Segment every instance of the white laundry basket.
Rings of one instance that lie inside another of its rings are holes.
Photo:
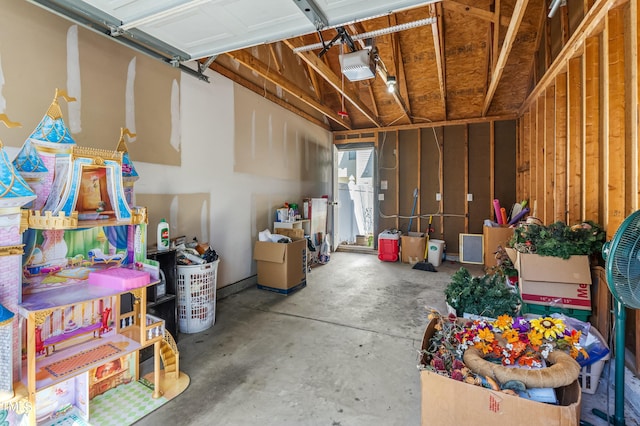
[[[215,322],[217,269],[219,260],[201,265],[177,265],[178,320],[179,326],[179,331],[185,333],[195,333],[203,331],[211,327]]]

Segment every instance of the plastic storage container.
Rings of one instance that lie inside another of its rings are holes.
[[[575,318],[579,320],[584,322],[588,322],[588,318],[591,314],[591,310],[584,310],[565,308],[542,305],[539,305],[524,303],[522,307],[522,313],[528,313],[541,315],[543,316],[547,316],[553,313],[560,313],[565,315],[569,317]]]
[[[590,394],[595,394],[599,381],[602,372],[606,363],[610,358],[610,353],[607,353],[606,355],[594,363],[586,366],[582,367],[578,380],[583,392]],[[595,327],[591,326],[589,330],[590,335],[592,332],[600,341],[604,343],[604,339]]]
[[[176,279],[178,298],[178,317],[179,331],[185,333],[195,333],[203,331],[209,328],[215,323],[217,269],[219,260],[201,265],[177,265],[177,281]]]
[[[379,234],[378,239],[378,257],[380,261],[394,262],[398,261],[399,257],[399,241],[401,232],[397,231],[386,230]]]
[[[428,244],[428,250],[427,261],[435,267],[437,267],[441,265],[443,257],[445,241],[437,239],[429,239]]]

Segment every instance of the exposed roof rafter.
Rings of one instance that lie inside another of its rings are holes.
[[[251,70],[256,72],[269,81],[279,86],[284,90],[293,95],[305,103],[333,120],[341,126],[347,129],[351,129],[351,125],[347,123],[335,112],[326,106],[317,101],[310,96],[305,94],[303,90],[295,85],[291,82],[280,75],[272,73],[266,65],[257,59],[245,50],[231,52],[224,54],[239,62]]]
[[[495,67],[493,71],[490,84],[485,98],[482,112],[482,116],[486,115],[498,85],[501,79],[508,57],[510,53],[527,6],[529,0],[517,0],[505,38]]]

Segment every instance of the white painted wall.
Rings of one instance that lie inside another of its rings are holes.
[[[209,223],[210,234],[209,243],[220,255],[222,260],[219,265],[218,288],[248,278],[256,273],[256,265],[252,259],[254,242],[257,238],[257,233],[274,221],[275,209],[288,200],[301,200],[306,196],[318,196],[330,193],[331,165],[329,161],[313,165],[314,170],[320,168],[319,180],[307,181],[269,177],[262,174],[239,173],[234,171],[235,123],[234,92],[247,90],[240,87],[234,87],[235,83],[213,72],[209,72],[210,84],[183,74],[180,87],[181,104],[181,166],[171,166],[134,162],[141,177],[135,186],[136,193],[157,194],[210,193],[211,201]],[[287,121],[307,130],[311,136],[329,152],[331,147],[331,134],[251,92],[242,95],[251,96],[259,106],[257,113],[266,116],[272,113],[285,114]],[[255,143],[266,144],[270,139],[274,151],[265,156],[265,162],[281,155],[282,141],[275,145],[273,138],[283,137],[283,130],[274,128],[271,135],[261,132]],[[317,147],[304,143],[305,135],[301,133],[298,147],[289,142],[290,149],[297,153],[297,167],[304,167],[306,151]]]

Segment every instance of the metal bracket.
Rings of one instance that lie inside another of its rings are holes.
[[[210,57],[204,62],[199,64],[199,70],[201,73],[207,70],[211,64],[215,61],[218,56],[219,55],[214,55]]]
[[[329,25],[327,19],[324,15],[321,9],[316,5],[314,0],[293,0],[294,4],[296,4],[307,18],[308,20],[312,22],[317,30],[319,30]]]

